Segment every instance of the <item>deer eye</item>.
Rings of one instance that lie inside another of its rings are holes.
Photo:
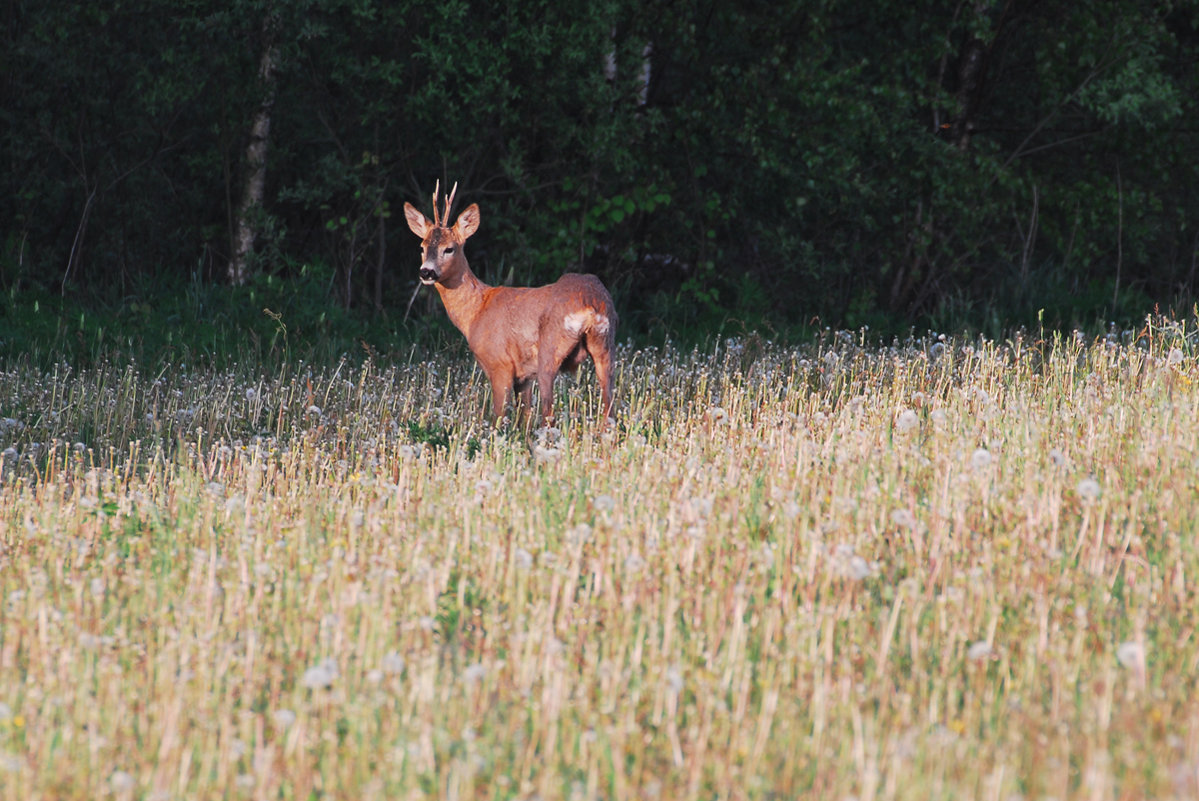
[[[449,255],[453,253],[454,253],[455,249],[454,247],[446,247],[443,252],[445,255]]]

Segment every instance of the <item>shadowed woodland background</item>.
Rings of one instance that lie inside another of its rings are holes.
[[[490,282],[540,283],[570,268],[598,273],[612,287],[630,330],[736,324],[776,330],[805,325],[983,325],[989,318],[1068,325],[1083,319],[1134,319],[1157,304],[1185,310],[1194,291],[1199,244],[1199,2],[985,0],[931,3],[848,0],[793,3],[630,0],[483,3],[400,0],[38,2],[5,2],[0,53],[0,272],[7,317],[30,296],[144,311],[162,298],[244,283],[361,321],[398,325],[416,282],[417,243],[396,212],[406,199],[427,211],[434,180],[459,181],[458,207],[480,202],[484,224],[468,250],[474,270]],[[413,309],[418,319],[442,312],[423,301]]]

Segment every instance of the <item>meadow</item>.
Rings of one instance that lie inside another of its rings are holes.
[[[0,799],[852,799],[1193,798],[1199,795],[1199,611],[1195,583],[1199,575],[1199,395],[1195,324],[1149,319],[1142,328],[1095,337],[1025,333],[1004,341],[920,336],[887,345],[844,331],[795,349],[750,336],[697,350],[622,347],[618,361],[619,425],[600,433],[590,368],[558,384],[561,428],[530,433],[485,423],[486,381],[468,359],[413,355],[402,363],[252,364],[143,373],[137,365],[100,362],[86,369],[11,360],[0,376]]]

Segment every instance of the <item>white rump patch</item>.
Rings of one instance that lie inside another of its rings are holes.
[[[564,321],[564,327],[567,333],[574,335],[579,334],[588,320],[590,313],[589,308],[567,315]]]
[[[599,314],[589,307],[567,315],[564,320],[564,327],[567,333],[574,335],[580,334],[586,327],[601,335],[607,334],[609,327],[609,320],[605,315]]]

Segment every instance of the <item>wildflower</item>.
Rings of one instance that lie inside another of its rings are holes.
[[[1052,448],[1049,452],[1049,457],[1054,466],[1059,467],[1063,467],[1067,461],[1065,455],[1059,448]]]
[[[1171,349],[1166,360],[1170,366],[1178,366],[1183,362],[1185,357],[1183,353],[1179,348],[1176,347]]]
[[[891,514],[890,518],[893,525],[902,528],[913,528],[916,522],[914,515],[908,509],[896,509]]]
[[[988,450],[980,447],[974,451],[971,457],[971,465],[976,470],[983,470],[990,466],[992,462],[992,456]]]
[[[942,409],[938,408],[931,411],[929,417],[933,424],[938,427],[943,427],[948,421],[948,414]]]
[[[623,563],[625,571],[631,574],[637,574],[647,565],[646,561],[638,552],[634,551],[625,558]]]
[[[4,450],[2,455],[5,462],[15,462],[19,455],[16,449],[12,447],[9,447]]]
[[[483,679],[487,673],[487,669],[482,663],[476,663],[467,667],[463,672],[463,681],[473,684]]]
[[[610,512],[616,507],[616,500],[610,495],[606,494],[602,494],[593,501],[595,509],[602,512]]]
[[[1080,497],[1086,501],[1094,501],[1101,495],[1101,488],[1098,482],[1092,478],[1085,478],[1079,482],[1077,490]]]
[[[706,415],[710,423],[717,424],[717,425],[726,423],[728,418],[726,410],[722,407],[718,406],[714,406],[707,410]]]
[[[320,407],[314,404],[307,407],[306,413],[310,416],[319,417],[322,415],[322,411]]]
[[[919,423],[919,418],[916,412],[910,409],[903,409],[896,418],[896,428],[902,432],[907,432],[917,427]]]
[[[245,399],[249,402],[254,402],[257,398],[257,391],[252,387],[250,387],[245,390]]]

